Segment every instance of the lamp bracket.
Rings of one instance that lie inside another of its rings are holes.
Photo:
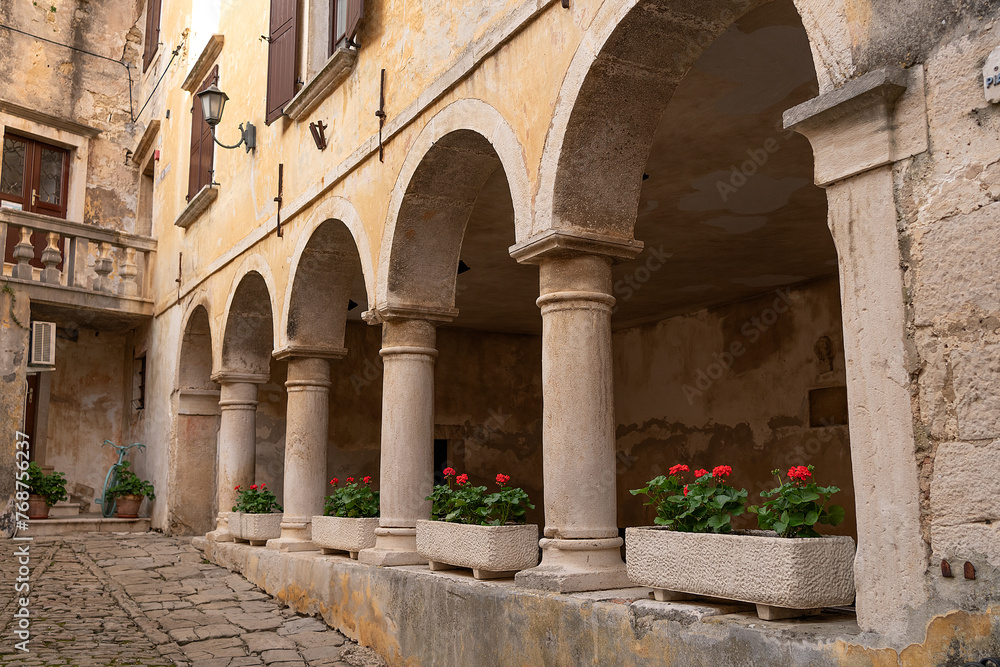
[[[242,122],[239,126],[241,134],[241,139],[236,145],[227,145],[220,142],[217,137],[215,130],[216,126],[212,126],[212,135],[216,144],[226,149],[235,149],[245,144],[245,148],[247,153],[256,148],[256,127],[251,123],[247,121],[246,128]]]

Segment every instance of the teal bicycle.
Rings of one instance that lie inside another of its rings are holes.
[[[136,448],[144,452],[145,444],[137,443],[122,446],[116,445],[111,440],[105,440],[101,446],[110,445],[119,452],[118,461],[110,467],[107,474],[103,490],[101,497],[95,499],[95,502],[101,505],[102,509],[102,515],[106,518],[110,517],[114,514],[116,507],[116,498],[109,498],[109,490],[118,484],[119,472],[129,450]]]

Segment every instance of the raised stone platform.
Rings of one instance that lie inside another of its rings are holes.
[[[750,605],[700,602],[656,602],[649,587],[596,592],[563,594],[521,589],[511,581],[477,581],[466,571],[431,572],[426,566],[372,567],[342,556],[308,552],[291,553],[196,538],[192,542],[214,562],[239,573],[298,612],[318,615],[343,633],[380,653],[390,664],[425,665],[479,664],[534,665],[626,664],[631,665],[800,665],[875,664],[879,651],[858,646],[861,636],[853,613],[826,609],[821,615],[794,621],[761,622]]]
[[[19,532],[20,535],[35,537],[62,536],[94,532],[105,533],[119,532],[126,533],[142,533],[150,531],[150,518],[142,517],[135,519],[113,518],[105,518],[100,514],[82,514],[73,517],[30,520],[28,530]]]

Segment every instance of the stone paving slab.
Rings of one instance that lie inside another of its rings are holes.
[[[368,667],[386,664],[372,650],[357,645],[318,619],[293,613],[235,573],[209,563],[186,540],[154,534],[93,534],[38,538],[31,542],[31,638],[27,654],[16,649],[15,582],[18,566],[13,553],[23,543],[0,542],[0,594],[0,667],[132,667]]]

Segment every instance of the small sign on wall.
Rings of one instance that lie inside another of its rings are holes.
[[[987,59],[983,69],[983,83],[986,100],[991,103],[1000,103],[1000,47],[996,47],[990,54]]]

